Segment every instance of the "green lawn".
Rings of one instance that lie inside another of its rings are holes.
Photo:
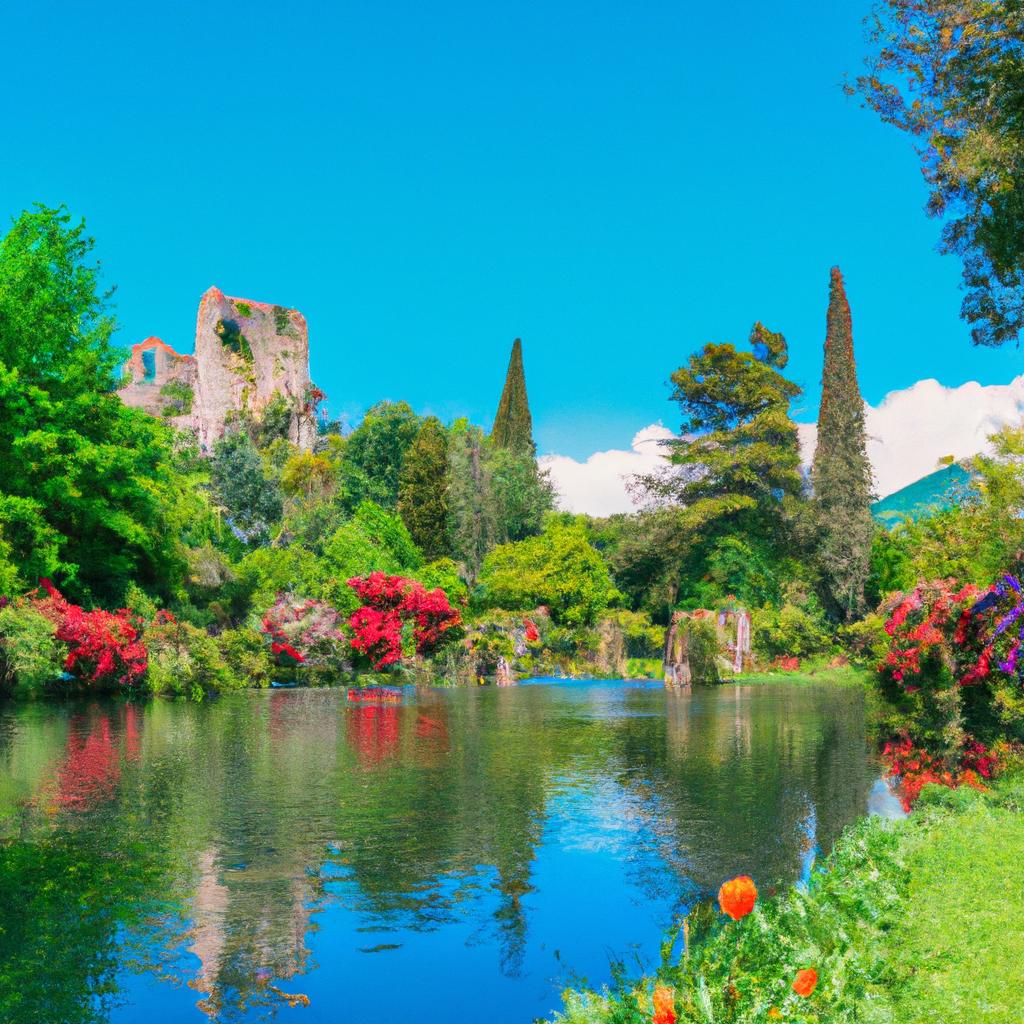
[[[1001,788],[996,788],[996,805],[977,799],[955,817],[940,816],[919,829],[908,830],[905,853],[910,882],[902,916],[890,939],[890,958],[894,971],[893,998],[897,1024],[1007,1024],[1024,1021],[1024,814],[1014,809],[1015,797],[1000,800]]]
[[[866,669],[862,669],[851,665],[835,668],[823,667],[791,672],[763,672],[742,674],[728,681],[745,685],[757,685],[773,683],[847,685],[863,685],[873,673]]]

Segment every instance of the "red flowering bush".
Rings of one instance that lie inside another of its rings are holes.
[[[1024,739],[1024,659],[1019,658],[1024,639],[1024,593],[1017,577],[1008,574],[990,588],[958,587],[951,579],[921,584],[910,593],[897,596],[882,607],[889,614],[884,628],[891,642],[879,670],[891,710],[886,725],[897,738],[882,751],[891,775],[900,777],[903,805],[910,807],[925,784],[981,786],[996,768],[996,758],[984,741]]]
[[[271,652],[282,666],[305,664],[318,667],[341,668],[348,640],[340,627],[340,615],[334,608],[324,602],[311,599],[298,599],[289,594],[281,594],[262,619],[262,631],[271,639]]]
[[[55,625],[55,640],[68,645],[63,671],[80,681],[98,686],[132,686],[141,681],[147,670],[147,650],[141,638],[142,620],[126,608],[111,612],[100,609],[89,611],[67,601],[50,581],[43,579],[41,583],[42,591],[29,595],[32,605]]]
[[[967,672],[966,663],[977,660],[977,624],[970,612],[981,590],[971,584],[959,589],[951,579],[919,584],[911,593],[899,595],[882,608],[889,613],[884,630],[892,639],[884,662],[880,669],[894,682],[902,684],[908,692],[912,692],[931,677],[948,675],[954,679]]]
[[[440,588],[428,590],[419,582],[375,571],[367,577],[355,577],[346,581],[364,603],[350,618],[349,624],[353,631],[352,648],[366,656],[377,671],[393,665],[409,654],[425,655],[435,652],[445,641],[455,638],[461,625],[461,617]]]

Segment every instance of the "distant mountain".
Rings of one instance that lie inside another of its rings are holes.
[[[971,474],[958,463],[953,463],[919,479],[873,504],[870,509],[876,519],[891,526],[904,517],[916,519],[935,511],[947,508],[962,502],[968,491]]]

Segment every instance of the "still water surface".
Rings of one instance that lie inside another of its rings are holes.
[[[201,705],[174,703],[0,706],[0,1019],[18,1024],[253,1021],[451,1024],[458,1021],[524,1024],[557,1008],[559,991],[577,975],[599,984],[608,978],[610,957],[653,963],[662,931],[683,909],[737,873],[752,873],[761,889],[798,881],[848,822],[865,812],[876,769],[868,753],[862,695],[856,688],[727,686],[679,696],[651,683],[541,681],[504,689],[407,690],[402,705],[349,705],[343,690],[281,690],[233,695]]]

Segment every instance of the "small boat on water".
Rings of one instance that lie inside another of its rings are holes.
[[[358,703],[402,703],[402,691],[394,688],[374,687],[369,687],[364,689],[350,688],[347,692],[347,698],[349,702]]]

